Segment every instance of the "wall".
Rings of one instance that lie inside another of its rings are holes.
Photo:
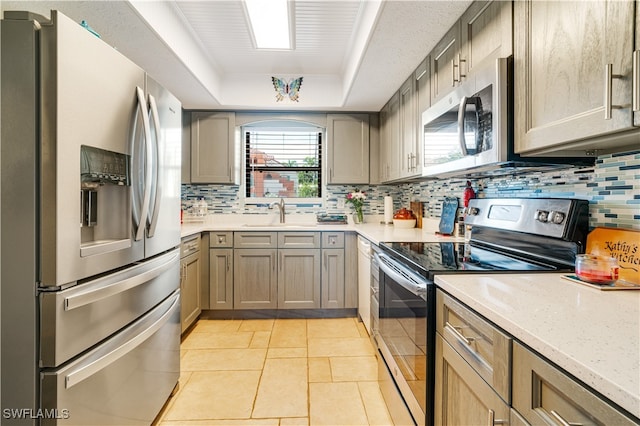
[[[576,168],[553,172],[528,174],[471,181],[475,189],[483,185],[485,197],[527,197],[576,198],[589,200],[590,206],[590,227],[616,227],[640,230],[640,150],[621,154],[604,155],[597,158],[595,168]],[[450,179],[408,183],[396,185],[361,186],[331,185],[324,195],[325,207],[302,207],[297,209],[289,208],[287,213],[352,213],[352,208],[348,205],[343,209],[340,204],[346,193],[358,189],[367,193],[368,197],[363,211],[367,214],[383,214],[383,196],[393,195],[395,209],[408,205],[409,201],[423,201],[425,217],[440,217],[442,201],[447,195],[461,197],[467,179]],[[184,205],[201,196],[209,203],[209,213],[251,213],[262,214],[269,211],[263,208],[242,208],[238,196],[238,186],[212,185],[183,185],[183,198]]]

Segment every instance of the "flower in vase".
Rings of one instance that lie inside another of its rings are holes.
[[[346,202],[352,204],[355,210],[357,217],[357,223],[363,223],[363,213],[362,209],[364,204],[364,200],[366,199],[366,193],[356,190],[356,191],[348,193],[346,197]]]

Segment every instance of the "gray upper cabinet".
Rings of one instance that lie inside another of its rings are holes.
[[[635,14],[635,43],[633,55],[635,84],[634,88],[635,92],[633,97],[634,103],[633,107],[634,113],[634,126],[640,127],[640,6],[636,1]]]
[[[515,137],[515,152],[530,154],[554,153],[579,155],[590,149],[601,149],[606,152],[621,146],[637,146],[639,131],[633,131],[634,115],[632,108],[632,63],[637,1],[617,1],[589,2],[576,1],[558,2],[519,1],[514,3]]]
[[[382,182],[386,182],[396,180],[400,178],[400,155],[401,151],[400,142],[399,110],[400,98],[398,90],[391,98],[380,113],[381,130],[380,137],[380,177]]]
[[[326,160],[327,184],[369,184],[369,114],[327,114],[327,146]]]
[[[191,183],[191,114],[192,113],[182,110],[182,139],[181,162],[181,184],[187,184]]]
[[[465,70],[461,70],[461,62],[466,59],[461,56],[460,49],[461,44],[460,23],[458,20],[454,25],[436,45],[431,53],[431,104],[435,103],[445,96],[457,85],[465,78]]]
[[[422,113],[431,106],[430,67],[430,58],[428,55],[416,69],[414,74],[416,87],[414,93],[416,112],[416,157],[415,165],[416,169],[414,173],[419,176],[422,172],[422,167],[423,157],[422,152],[423,142]]]
[[[399,121],[400,143],[401,154],[400,155],[400,176],[403,178],[414,176],[418,174],[416,165],[419,160],[419,152],[416,135],[416,129],[417,125],[416,118],[416,98],[415,96],[416,82],[413,72],[401,87],[399,91]]]
[[[235,136],[235,112],[192,112],[191,117],[191,183],[204,183],[237,184],[237,178],[239,174],[236,169]]]

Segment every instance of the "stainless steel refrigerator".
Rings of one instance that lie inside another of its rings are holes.
[[[6,12],[1,24],[1,283],[1,424],[122,425],[151,423],[179,381],[180,297],[179,287],[181,103],[114,48],[61,13],[52,10],[50,19],[25,12]]]

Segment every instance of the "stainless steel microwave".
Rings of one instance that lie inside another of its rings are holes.
[[[445,97],[426,110],[422,115],[423,159],[423,177],[433,178],[490,176],[556,169],[573,165],[593,165],[594,158],[540,157],[522,157],[514,152],[513,135],[513,62],[511,58],[498,58],[476,67],[463,83]]]

